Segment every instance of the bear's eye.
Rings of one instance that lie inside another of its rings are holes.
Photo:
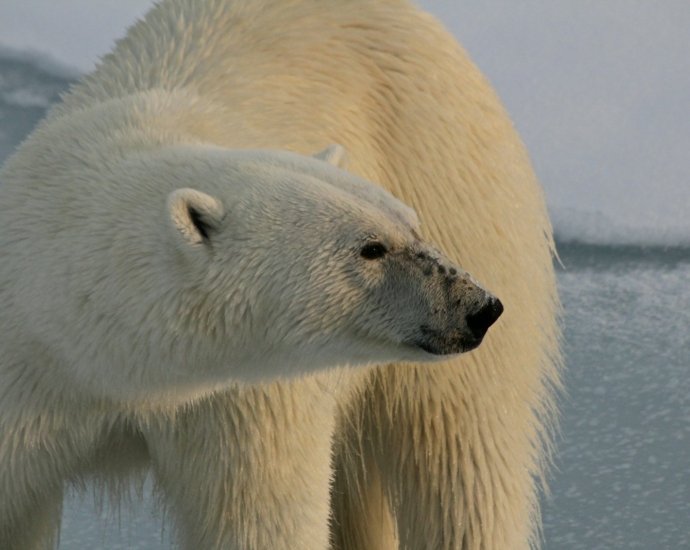
[[[382,243],[378,242],[371,242],[366,245],[361,249],[360,254],[362,258],[369,260],[379,259],[385,255],[387,251],[386,247]]]

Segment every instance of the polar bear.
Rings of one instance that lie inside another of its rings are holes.
[[[0,316],[0,542],[3,547],[50,548],[58,528],[63,485],[93,475],[107,480],[150,469],[183,548],[228,549],[529,548],[539,524],[535,480],[543,471],[554,408],[551,388],[558,386],[558,301],[551,257],[553,244],[543,198],[520,140],[489,85],[439,23],[404,0],[163,0],[67,95],[3,169],[0,196],[0,256]]]
[[[48,124],[34,134],[4,170],[0,199],[0,249],[7,261],[0,267],[2,326],[0,445],[4,460],[0,466],[0,540],[4,547],[34,547],[26,542],[41,533],[30,520],[38,505],[60,500],[49,493],[66,479],[77,478],[109,442],[113,414],[128,414],[136,424],[151,410],[166,413],[235,383],[259,385],[349,366],[433,360],[473,350],[502,312],[502,304],[419,236],[416,214],[377,186],[323,162],[344,157],[340,147],[331,147],[310,159],[288,152],[231,150],[170,135],[150,137],[148,118],[134,122],[132,101],[126,99]],[[92,424],[76,433],[58,434],[79,427],[79,423],[41,429],[30,422],[64,422],[68,409],[105,404],[110,410],[98,427],[95,410],[82,410]],[[166,116],[155,95],[147,106]],[[98,129],[79,135],[90,122],[96,122]],[[154,432],[144,439],[154,448]],[[73,440],[74,449],[62,445]]]

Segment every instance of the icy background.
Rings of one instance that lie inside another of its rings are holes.
[[[515,3],[508,0],[423,0],[420,5],[437,14],[462,43],[499,92],[531,152],[537,174],[543,182],[565,269],[559,268],[559,279],[565,310],[566,394],[561,401],[562,417],[559,453],[550,485],[553,497],[543,500],[545,545],[546,549],[690,548],[690,214],[690,9],[690,3],[680,0],[524,0]],[[2,162],[79,74],[92,69],[96,61],[152,3],[144,0],[0,0],[0,158]],[[60,548],[74,550],[86,548],[155,550],[171,546],[160,519],[152,517],[149,504],[124,509],[120,519],[101,520],[90,498],[73,497],[66,507]]]

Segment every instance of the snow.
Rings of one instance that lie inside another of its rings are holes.
[[[530,151],[537,173],[545,188],[549,208],[559,240],[605,244],[690,245],[690,101],[690,4],[682,1],[608,0],[521,1],[467,0],[461,6],[442,0],[422,0],[422,5],[434,11],[455,34],[490,79],[504,101]]]
[[[99,58],[109,52],[116,38],[123,36],[127,27],[144,14],[154,3],[150,0],[62,0],[51,2],[44,0],[0,0],[2,15],[0,19],[0,44],[18,50],[26,50],[48,54],[58,62],[84,72],[92,70]]]

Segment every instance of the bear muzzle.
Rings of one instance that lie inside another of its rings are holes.
[[[467,352],[479,346],[490,327],[499,319],[505,308],[499,299],[487,291],[464,270],[451,262],[437,249],[430,253],[417,253],[415,259],[424,276],[431,300],[429,304],[431,313],[420,325],[416,345],[428,353],[435,355],[449,355]]]
[[[460,326],[443,329],[422,325],[419,330],[420,336],[414,344],[426,352],[437,356],[458,354],[470,351],[478,347],[481,343],[489,328],[498,320],[504,309],[500,300],[494,296],[488,295],[487,300],[464,317],[464,322],[458,323]]]

